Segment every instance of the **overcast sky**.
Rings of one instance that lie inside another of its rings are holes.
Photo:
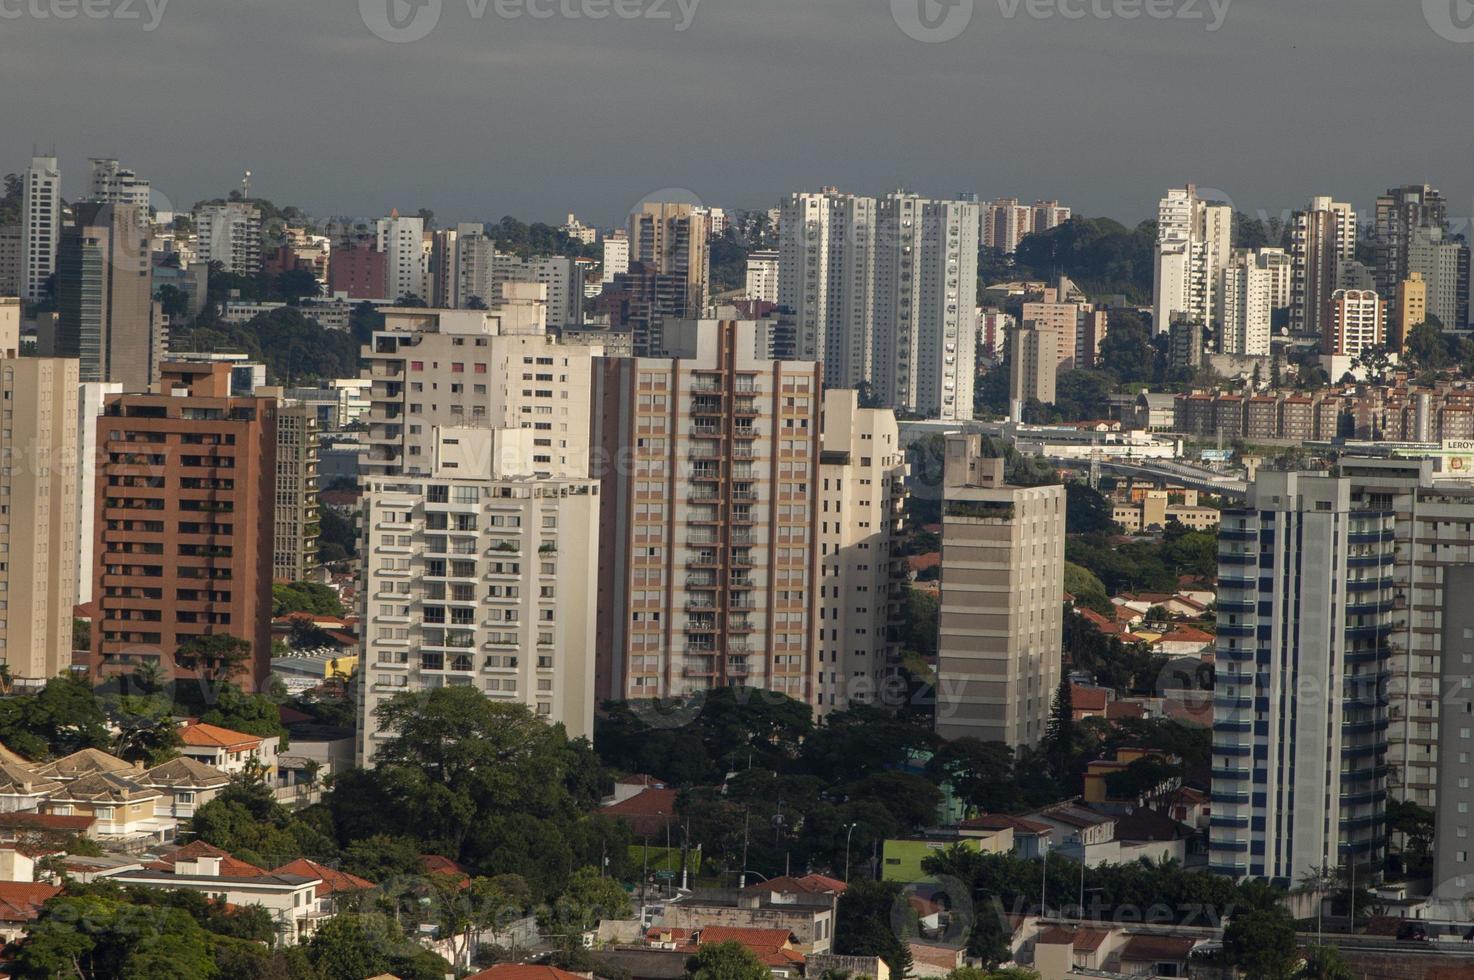
[[[1324,192],[1366,207],[1390,184],[1429,181],[1443,188],[1456,215],[1469,215],[1474,197],[1474,44],[1444,39],[1429,23],[1439,21],[1439,5],[1469,0],[1232,0],[1219,30],[1207,0],[969,0],[976,5],[966,29],[955,39],[935,44],[905,34],[905,0],[700,0],[687,30],[675,0],[617,0],[652,5],[671,19],[497,17],[497,3],[572,4],[577,10],[611,0],[417,0],[442,5],[436,25],[423,40],[385,42],[364,26],[389,0],[169,0],[155,30],[145,29],[161,0],[84,0],[116,16],[58,19],[77,0],[0,0],[0,119],[5,171],[23,167],[34,142],[63,160],[63,194],[73,198],[84,183],[87,156],[117,155],[178,208],[237,187],[242,169],[254,170],[256,193],[321,216],[431,208],[441,221],[493,220],[505,214],[556,222],[570,209],[602,225],[619,221],[638,200],[666,187],[727,208],[772,206],[784,192],[828,185],[877,194],[900,185],[933,195],[1057,197],[1084,215],[1107,215],[1131,223],[1149,216],[1166,187],[1189,181],[1224,192],[1242,210],[1282,210]],[[1190,9],[1191,18],[1098,18],[1090,8],[1128,15],[1145,3]],[[1443,34],[1460,37],[1447,9]]]

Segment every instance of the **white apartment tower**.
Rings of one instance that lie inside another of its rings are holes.
[[[626,232],[621,230],[610,233],[602,242],[603,255],[602,264],[602,282],[606,284],[614,281],[615,276],[629,272],[630,256],[630,242]]]
[[[976,301],[979,216],[977,203],[962,201],[935,201],[896,191],[879,202],[876,216],[874,386],[884,405],[943,420],[970,420],[973,416],[976,343]]]
[[[62,217],[61,176],[56,156],[35,156],[23,176],[21,218],[20,295],[23,300],[36,301],[44,296],[47,281],[54,272]]]
[[[358,753],[359,764],[370,765],[382,739],[374,711],[399,693],[460,685],[474,687],[491,700],[525,703],[542,719],[564,725],[570,737],[592,737],[594,706],[594,597],[597,593],[599,483],[584,476],[549,477],[525,468],[522,455],[496,451],[498,431],[486,428],[436,428],[433,457],[428,475],[367,478],[364,508],[365,561]]]
[[[220,262],[225,271],[252,276],[261,268],[262,215],[259,208],[242,200],[200,205],[194,212],[197,259],[203,263]]]
[[[1224,353],[1261,357],[1270,355],[1273,318],[1277,288],[1288,280],[1282,273],[1284,253],[1280,250],[1235,249],[1223,275],[1222,285],[1218,295],[1219,348]]]
[[[415,295],[429,304],[431,298],[424,295],[427,265],[425,248],[423,219],[417,216],[405,217],[395,211],[377,222],[377,247],[385,256],[385,291],[395,302],[406,295]]]
[[[1171,189],[1159,205],[1157,254],[1154,281],[1154,331],[1160,335],[1169,331],[1174,318],[1184,318],[1207,327],[1211,325],[1217,307],[1216,292],[1232,251],[1232,208],[1226,204],[1210,203],[1198,198],[1196,188],[1190,184],[1184,189]]]
[[[1322,355],[1356,357],[1368,349],[1386,344],[1386,305],[1375,290],[1357,290],[1339,289],[1332,293],[1329,302],[1329,312],[1322,340]]]
[[[117,159],[103,158],[94,158],[89,161],[90,169],[90,183],[89,200],[111,204],[137,207],[139,214],[139,227],[148,230],[151,222],[151,182],[139,177],[133,170],[122,167]]]
[[[887,409],[860,409],[856,390],[836,389],[824,392],[816,518],[819,618],[814,622],[814,708],[818,715],[856,703],[894,704],[899,692],[892,687],[899,663],[899,645],[890,640],[890,627],[901,620],[906,582],[902,559],[891,557],[890,548],[901,528],[907,467],[894,413]]]
[[[817,193],[794,193],[784,200],[781,207],[777,302],[793,313],[796,334],[794,349],[795,357],[823,362],[826,386],[855,388],[873,377],[876,203],[873,198],[852,196],[828,187]]]
[[[759,250],[749,253],[747,258],[744,296],[748,299],[775,304],[779,304],[780,288],[780,252],[776,250]]]
[[[545,333],[538,306],[519,310],[465,311],[385,309],[386,322],[363,351],[365,377],[373,382],[366,453],[359,463],[365,475],[427,475],[433,472],[436,428],[481,427],[497,430],[497,452],[526,453],[533,472],[554,475],[581,475],[587,472],[589,405],[588,362],[601,348],[559,345]]]
[[[1211,871],[1239,878],[1254,878],[1294,886],[1309,871],[1323,866],[1376,865],[1384,855],[1388,749],[1385,684],[1394,619],[1395,521],[1390,509],[1353,499],[1353,483],[1345,478],[1261,471],[1251,488],[1246,507],[1222,513],[1212,769]]]

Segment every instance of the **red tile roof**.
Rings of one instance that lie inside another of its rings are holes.
[[[1183,937],[1144,935],[1137,935],[1130,938],[1121,952],[1120,957],[1123,962],[1143,962],[1148,963],[1181,961],[1187,959],[1200,940],[1189,937]]]
[[[1206,644],[1215,642],[1215,637],[1207,632],[1188,626],[1177,626],[1159,638],[1158,643],[1189,643]]]
[[[230,878],[259,878],[268,874],[265,870],[235,857],[228,852],[202,841],[194,841],[161,856],[159,860],[145,863],[146,870],[174,873],[179,862],[183,860],[191,860],[203,857],[220,857],[220,876]]]
[[[1124,702],[1113,702],[1106,707],[1106,718],[1110,720],[1131,719],[1144,719],[1146,715],[1145,707],[1139,703]]]
[[[11,923],[22,923],[36,920],[42,905],[48,900],[62,892],[58,886],[41,883],[15,882],[0,882],[0,922]]]
[[[986,814],[964,821],[958,826],[962,829],[974,829],[995,830],[1012,829],[1016,834],[1021,833],[1030,835],[1051,834],[1053,829],[1046,824],[1024,818],[1000,814]]]
[[[940,566],[941,556],[937,551],[918,555],[908,556],[906,560],[909,569],[914,572],[919,572]]]
[[[0,829],[21,831],[32,830],[74,833],[85,833],[95,822],[95,818],[89,815],[62,815],[27,812],[0,813]]]
[[[782,876],[748,886],[745,891],[749,893],[806,894],[842,894],[848,886],[839,880],[816,874],[811,874],[802,877]]]
[[[781,947],[791,942],[794,937],[790,930],[778,928],[756,928],[717,926],[708,926],[699,930],[699,942],[703,945],[735,941],[747,946],[768,947]]]
[[[665,788],[647,788],[634,796],[620,802],[603,807],[601,812],[606,815],[627,820],[633,833],[636,837],[652,836],[662,832],[675,818],[676,790]]]
[[[1077,711],[1083,710],[1102,711],[1107,709],[1109,702],[1108,692],[1104,689],[1084,687],[1076,684],[1071,684],[1071,704],[1073,709]]]
[[[294,874],[306,878],[320,878],[321,882],[316,889],[317,897],[324,897],[335,894],[368,890],[376,887],[373,883],[348,873],[321,865],[305,858],[301,858],[271,870],[272,874]]]
[[[231,751],[238,751],[255,747],[261,745],[262,737],[239,732],[202,722],[194,722],[181,729],[180,736],[184,746],[192,747],[224,748]]]
[[[468,977],[467,980],[587,980],[579,975],[549,965],[502,963]]]

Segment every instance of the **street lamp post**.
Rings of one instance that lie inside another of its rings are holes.
[[[851,822],[847,826],[845,857],[845,866],[844,881],[848,885],[850,874],[850,844],[853,831],[857,825],[857,822]]]

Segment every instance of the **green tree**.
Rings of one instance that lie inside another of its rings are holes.
[[[184,670],[197,671],[208,679],[218,681],[226,680],[248,672],[253,647],[249,641],[222,632],[193,636],[178,647],[174,656],[176,664]]]
[[[1066,495],[1066,531],[1070,534],[1080,534],[1100,532],[1111,532],[1116,530],[1111,504],[1103,495],[1085,483],[1071,482],[1065,485]]]
[[[919,934],[913,910],[899,883],[886,881],[857,881],[850,884],[838,903],[835,943],[836,952],[842,955],[877,956],[884,959],[893,977],[904,977],[910,974],[912,963],[909,940]]]
[[[342,617],[345,613],[337,592],[327,585],[311,582],[294,582],[290,583],[274,583],[272,587],[273,615],[278,617],[294,612],[304,612],[316,615]]]
[[[1076,778],[1077,743],[1076,728],[1073,716],[1072,689],[1070,680],[1066,677],[1062,679],[1055,693],[1051,709],[1051,714],[1044,740],[1044,748],[1056,780],[1071,781]]]
[[[1223,939],[1225,956],[1228,962],[1256,980],[1289,980],[1297,964],[1295,924],[1290,915],[1280,907],[1253,910],[1235,916],[1225,930]]]
[[[1112,311],[1107,336],[1101,341],[1099,357],[1101,369],[1113,377],[1118,385],[1124,385],[1151,383],[1155,375],[1156,355],[1147,326],[1138,315]]]
[[[754,953],[738,942],[704,944],[687,963],[686,972],[689,980],[770,980],[771,972]]]
[[[1340,950],[1333,946],[1318,946],[1310,946],[1306,951],[1304,964],[1295,975],[1296,980],[1354,980],[1355,974],[1345,960]]]
[[[632,910],[629,896],[618,881],[601,875],[596,867],[586,866],[573,871],[564,894],[554,901],[541,916],[541,924],[545,933],[566,936],[575,936],[594,928],[602,921],[628,918]]]

